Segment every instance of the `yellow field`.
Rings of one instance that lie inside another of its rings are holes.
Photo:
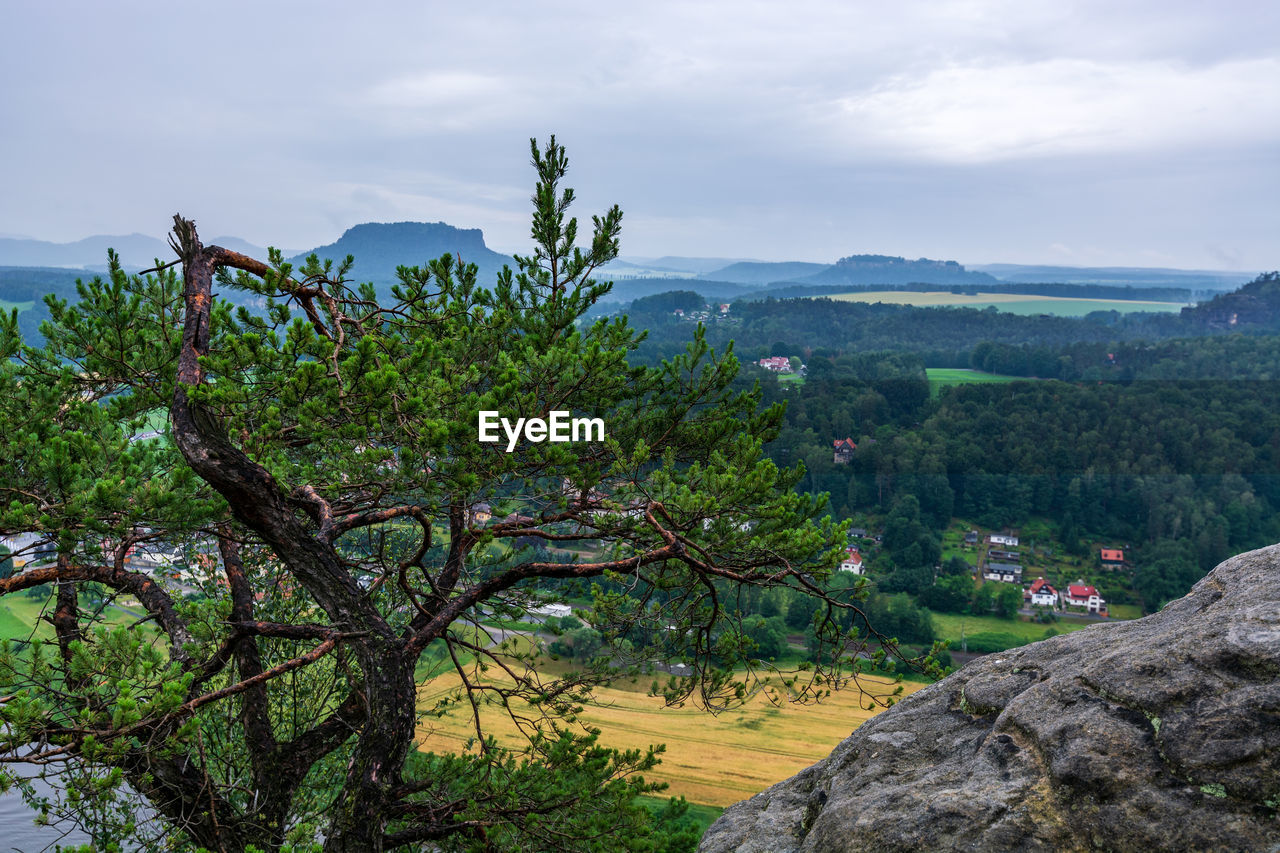
[[[601,729],[601,744],[618,749],[639,749],[664,742],[667,748],[660,765],[645,778],[669,783],[668,795],[681,795],[694,802],[723,807],[748,797],[822,759],[858,725],[882,709],[868,711],[860,707],[857,688],[843,690],[814,705],[773,705],[758,695],[743,708],[713,716],[690,706],[668,709],[660,698],[645,695],[650,681],[638,684],[596,690],[596,702],[581,713],[581,722]],[[460,752],[474,732],[470,716],[457,710],[448,718],[428,721],[418,733],[421,750]],[[484,717],[491,733],[507,746],[519,745],[513,723],[494,711]],[[424,683],[419,692],[425,704],[458,687],[458,676],[444,675]],[[864,688],[879,695],[891,694],[896,686],[886,679],[863,676]],[[904,696],[924,685],[903,682]]]

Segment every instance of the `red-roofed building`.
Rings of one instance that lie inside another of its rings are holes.
[[[788,373],[792,372],[790,358],[785,356],[777,356],[775,357],[763,358],[758,361],[758,365],[764,369],[780,373]]]
[[[1058,591],[1043,578],[1037,578],[1031,585],[1029,591],[1029,598],[1031,606],[1042,606],[1053,607],[1058,604],[1059,596]]]
[[[864,573],[864,565],[860,554],[858,548],[848,548],[846,551],[846,557],[841,563],[839,567],[841,571],[848,571],[860,575]]]
[[[847,464],[852,461],[853,456],[857,446],[851,438],[847,438],[833,440],[834,458],[834,464]]]
[[[1092,613],[1099,613],[1105,609],[1105,602],[1099,595],[1095,587],[1091,585],[1084,585],[1080,580],[1076,583],[1068,585],[1062,599],[1065,606],[1082,608]]]
[[[1123,568],[1125,564],[1124,550],[1104,548],[1100,550],[1100,557],[1103,568],[1114,569]]]

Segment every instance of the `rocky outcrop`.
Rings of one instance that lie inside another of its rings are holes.
[[[1280,545],[1235,557],[1216,568],[1185,597],[1141,621],[1099,625],[978,660],[865,723],[823,761],[726,811],[704,836],[700,853],[887,851],[1280,851]]]

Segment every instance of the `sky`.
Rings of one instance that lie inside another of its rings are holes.
[[[622,256],[685,255],[827,262],[854,253],[876,253],[986,263],[1158,266],[1256,272],[1280,267],[1280,3],[1260,2],[804,2],[362,2],[15,2],[0,5],[0,234],[64,242],[95,234],[164,233],[175,211],[196,220],[203,236],[232,235],[260,244],[300,250],[331,242],[346,228],[364,221],[437,221],[484,230],[488,246],[507,252],[529,249],[530,139],[555,135],[567,147],[579,218],[622,206]]]

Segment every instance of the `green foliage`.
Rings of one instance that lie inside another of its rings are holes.
[[[966,571],[964,574],[951,574],[940,577],[935,584],[923,590],[919,597],[920,603],[932,610],[953,613],[967,612],[975,593],[975,581]]]
[[[47,567],[0,579],[0,596],[43,587],[54,639],[0,647],[0,760],[67,763],[76,773],[43,808],[84,823],[99,849],[306,849],[322,836],[328,851],[429,844],[435,849],[689,850],[693,838],[675,805],[656,825],[635,801],[658,751],[612,752],[576,716],[594,686],[653,658],[687,663],[693,675],[657,687],[669,701],[727,708],[767,682],[783,697],[812,699],[874,624],[852,623],[861,587],[826,586],[846,539],[821,497],[795,491],[804,467],[779,465],[762,453],[783,422],[783,407],[759,389],[736,385],[732,347],[714,352],[703,329],[662,364],[629,363],[644,337],[623,320],[585,318],[609,287],[591,275],[617,255],[622,212],[615,207],[596,217],[581,247],[562,146],[530,146],[536,172],[531,252],[484,286],[475,267],[448,255],[420,267],[401,267],[390,291],[348,281],[354,260],[258,261],[199,242],[194,223],[176,216],[173,243],[182,264],[130,277],[112,255],[106,276],[77,284],[77,301],[51,296],[41,348],[28,345],[14,316],[0,318],[0,417],[15,427],[0,442],[0,532],[40,532],[58,546]],[[520,442],[513,450],[476,440],[478,411],[528,418],[555,409],[606,421],[604,442]],[[584,590],[594,583],[590,626],[570,623],[558,641],[574,665],[543,671],[537,644],[492,627],[519,623],[532,608]],[[805,593],[819,596],[824,657],[803,676],[778,680],[770,659],[785,653],[782,607]],[[465,714],[480,731],[463,755],[419,755],[413,747],[419,728],[446,714]],[[126,559],[141,544],[181,550],[192,595],[131,569]],[[922,400],[923,374],[908,380],[878,377],[886,411],[897,418]],[[503,749],[484,733],[492,711],[507,714],[528,738],[525,748]],[[895,599],[883,608],[903,637],[928,635],[928,617]],[[124,628],[106,623],[103,607],[127,595],[145,615]],[[139,796],[163,814],[145,828],[130,824]],[[438,675],[451,687],[420,701],[416,679]],[[131,440],[159,425],[161,438]]]
[[[1148,612],[1155,612],[1171,600],[1182,596],[1198,580],[1205,574],[1196,561],[1194,552],[1189,543],[1167,540],[1161,540],[1143,551],[1142,558],[1135,572],[1134,584],[1143,601]]]

